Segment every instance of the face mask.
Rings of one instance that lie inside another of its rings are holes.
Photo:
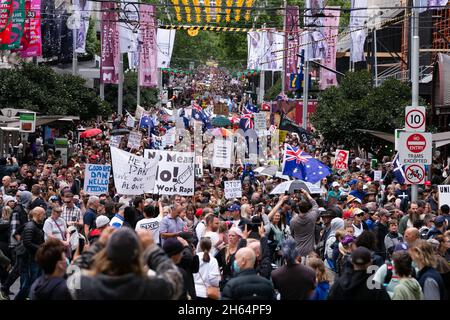
[[[240,272],[240,268],[239,265],[238,265],[236,260],[234,260],[233,263],[233,268],[236,273],[239,273]]]

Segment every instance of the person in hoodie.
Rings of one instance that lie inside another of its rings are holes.
[[[64,245],[59,239],[53,238],[49,238],[38,250],[36,253],[36,260],[38,264],[44,272],[33,284],[30,290],[30,300],[72,300],[64,277],[67,267],[67,259],[65,254],[66,250]]]
[[[73,299],[78,300],[148,300],[153,299],[162,300],[177,299],[181,294],[183,286],[183,278],[173,261],[164,253],[163,249],[156,245],[151,234],[144,230],[138,230],[138,236],[132,228],[106,228],[96,243],[96,250],[101,249],[94,258],[94,262],[89,270],[81,273],[76,273],[69,277],[68,282],[80,285],[74,286],[69,286],[69,291]]]
[[[389,295],[383,287],[379,288],[375,285],[373,286],[369,286],[371,273],[366,271],[372,263],[372,254],[370,250],[364,247],[358,247],[351,253],[351,261],[354,270],[346,272],[335,282],[331,288],[328,296],[328,300],[390,300]]]
[[[395,271],[398,278],[398,282],[394,289],[392,300],[423,300],[424,298],[421,287],[419,283],[416,279],[411,276],[413,270],[412,267],[412,260],[410,256],[406,250],[402,250],[394,252],[392,257]]]
[[[433,239],[437,237],[439,235],[443,235],[446,229],[447,225],[446,218],[443,216],[437,216],[434,221],[434,225],[429,231],[426,236],[426,239]]]
[[[342,229],[344,229],[344,220],[341,218],[336,217],[338,218],[333,218],[330,224],[330,232],[327,239],[326,238],[325,249],[325,255],[324,253],[325,264],[329,269],[335,272],[336,272],[336,268],[335,264],[337,259],[333,259],[333,254],[335,250],[334,249],[338,246],[339,242],[337,242],[336,231]]]

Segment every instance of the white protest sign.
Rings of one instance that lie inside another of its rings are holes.
[[[380,170],[375,170],[374,173],[374,181],[381,181],[382,175],[382,171]]]
[[[135,118],[140,120],[142,116],[145,111],[146,110],[142,107],[138,105],[135,112]]]
[[[255,113],[253,114],[254,118],[254,128],[256,131],[265,130],[267,129],[266,124],[266,112],[258,112],[260,113]]]
[[[212,164],[214,167],[225,168],[230,168],[231,164],[232,142],[230,139],[220,139],[220,138],[214,140],[214,150],[213,155]]]
[[[111,147],[111,154],[113,170],[114,182],[118,194],[127,195],[141,195],[145,193],[152,193],[155,186],[156,173],[158,161],[158,156],[156,156],[152,159],[147,159],[113,147]],[[159,152],[155,150],[150,150],[157,154]]]
[[[450,185],[440,185],[438,186],[439,196],[439,207],[440,207],[445,204],[450,205]]]
[[[139,148],[141,144],[142,134],[139,132],[131,131],[128,138],[128,142],[127,147],[133,149],[139,149]]]
[[[107,165],[87,164],[85,169],[84,186],[84,190],[87,194],[92,195],[99,195],[108,193],[109,178],[111,166]]]
[[[194,195],[194,152],[182,152],[160,151],[159,154],[159,159],[157,173],[157,179],[154,190],[154,194],[169,195],[183,195],[187,196]],[[144,155],[151,158],[156,155],[152,152],[155,150],[148,150]]]
[[[239,180],[235,180],[231,181],[224,181],[224,187],[225,197],[226,199],[241,198],[242,196],[242,188],[241,181]]]
[[[126,126],[132,128],[135,126],[135,119],[129,115],[127,118]]]
[[[168,130],[164,136],[163,135],[163,140],[164,146],[168,146],[173,145],[175,144],[176,136],[176,130],[177,129],[173,128],[169,130]]]
[[[123,136],[111,136],[110,139],[110,147],[120,148],[119,147]]]

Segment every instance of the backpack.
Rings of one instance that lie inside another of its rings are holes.
[[[393,266],[391,262],[386,262],[387,270],[386,274],[384,279],[383,286],[387,287],[389,284],[392,278],[393,274]]]

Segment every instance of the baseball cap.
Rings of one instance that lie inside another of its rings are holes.
[[[343,217],[341,218],[345,219],[349,219],[352,218],[353,215],[351,210],[347,210],[343,213]]]
[[[240,206],[236,204],[232,204],[228,209],[228,211],[232,212],[234,211],[238,211],[240,210]]]
[[[336,216],[334,212],[331,210],[323,210],[325,211],[321,212],[321,216],[324,217],[328,216],[329,217],[334,217]]]
[[[441,215],[442,216],[437,216],[434,220],[434,224],[439,227],[443,225],[446,219],[445,217]]]
[[[340,184],[336,181],[335,180],[332,184],[332,188],[336,187],[340,187]]]
[[[427,186],[431,186],[431,181],[427,180],[427,182],[426,180],[424,185]]]
[[[364,214],[364,211],[362,209],[356,208],[353,212],[354,215],[359,215]]]
[[[351,257],[351,262],[356,265],[365,265],[371,262],[371,254],[370,250],[364,247],[358,247],[352,252]]]
[[[346,235],[342,240],[342,242],[341,240],[342,245],[346,246],[355,241],[356,238],[355,237],[350,235]]]
[[[58,201],[58,196],[54,195],[55,196],[52,196],[48,199],[51,201]]]
[[[110,219],[106,216],[105,215],[101,215],[96,218],[96,224],[97,228],[101,228],[108,225],[110,223]]]
[[[354,179],[348,182],[349,187],[350,186],[351,186],[357,183],[359,181],[356,179]]]
[[[381,209],[377,209],[379,210],[377,211],[379,216],[387,216],[387,217],[391,216],[391,212],[390,212],[387,210],[383,208],[379,208]]]

